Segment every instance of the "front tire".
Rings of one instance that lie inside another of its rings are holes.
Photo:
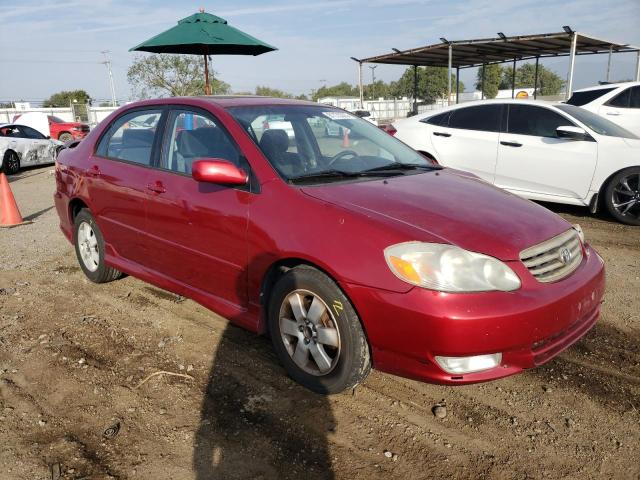
[[[106,283],[120,278],[122,274],[117,270],[105,264],[105,245],[103,236],[91,213],[86,209],[82,209],[77,215],[74,220],[74,243],[77,258],[81,268],[88,279],[95,283]]]
[[[275,352],[291,378],[314,392],[329,394],[338,393],[356,386],[366,378],[371,368],[369,348],[361,323],[351,303],[334,281],[318,270],[307,266],[300,266],[290,270],[281,277],[274,287],[269,303],[269,328]]]
[[[605,190],[605,197],[604,199],[608,212],[618,221],[629,225],[640,226],[640,167],[632,167],[621,171],[611,178]]]
[[[2,169],[6,175],[11,175],[16,174],[20,169],[20,160],[16,152],[10,150],[5,153],[3,160]]]
[[[64,143],[68,142],[72,140],[73,140],[73,136],[70,134],[72,133],[64,132],[59,135],[58,140]]]

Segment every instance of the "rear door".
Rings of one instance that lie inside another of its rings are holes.
[[[159,151],[156,138],[163,112],[163,108],[154,107],[130,111],[117,118],[103,135],[93,156],[89,158],[85,172],[87,187],[93,213],[105,238],[108,254],[120,256],[132,262],[145,265],[148,257],[142,235],[146,222],[146,200],[150,191],[150,169]]]
[[[587,196],[597,161],[597,142],[591,141],[575,140],[557,137],[555,129],[559,126],[578,126],[567,117],[547,107],[523,104],[508,104],[507,127],[500,137],[495,181],[496,185],[527,197],[544,199],[546,195],[582,199]]]
[[[447,123],[431,127],[431,139],[436,151],[436,157],[442,165],[467,171],[475,174],[489,182],[494,182],[502,105],[497,103],[492,104],[463,107],[451,111]]]
[[[227,160],[249,171],[246,160],[230,135],[218,120],[207,111],[175,107],[168,116],[160,161],[153,170],[150,182],[155,191],[146,192],[147,218],[145,242],[151,253],[146,264],[156,271],[192,288],[206,292],[239,306],[246,304],[248,210],[252,195],[248,186],[233,187],[195,181],[191,175],[191,166],[196,159],[215,158]]]
[[[640,85],[629,87],[624,90],[600,107],[598,113],[604,116],[610,120],[637,135],[640,135]]]

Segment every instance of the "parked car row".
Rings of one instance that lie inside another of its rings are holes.
[[[640,226],[640,138],[628,130],[589,110],[572,105],[523,100],[493,100],[467,103],[393,122],[393,134],[413,148],[443,165],[470,172],[486,181],[528,199],[587,206],[594,210],[603,205],[619,222]]]
[[[547,209],[488,184],[471,173],[440,167],[371,123],[339,109],[307,102],[259,97],[164,98],[130,104],[113,113],[83,140],[64,149],[57,160],[55,202],[62,232],[74,246],[81,269],[95,283],[116,280],[124,272],[194,300],[253,332],[270,334],[276,354],[291,377],[316,392],[333,393],[354,387],[374,368],[418,380],[455,385],[500,378],[545,363],[582,337],[597,321],[604,290],[604,264],[579,229]],[[455,112],[474,119],[475,111],[452,110],[423,125],[453,141],[464,132],[450,120]],[[558,142],[507,129],[506,142],[532,146],[544,162],[546,144]],[[500,138],[506,106],[496,103],[497,111],[483,112],[484,120],[494,118],[491,134]],[[486,149],[485,132],[469,130],[470,153]],[[350,132],[357,142],[327,138],[321,125]],[[593,135],[582,120],[574,126],[560,122],[568,136]],[[545,122],[530,124],[514,110],[511,119],[514,127],[538,126],[549,131]],[[256,132],[266,116],[278,117],[268,127]],[[554,167],[543,163],[540,170]]]

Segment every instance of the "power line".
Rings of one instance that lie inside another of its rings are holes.
[[[14,59],[6,59],[0,58],[0,62],[9,63],[52,63],[59,64],[57,63],[78,64],[100,64],[104,62],[88,61],[66,60],[36,60]]]

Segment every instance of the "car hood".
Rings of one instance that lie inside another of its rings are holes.
[[[560,217],[539,205],[506,192],[479,179],[451,169],[442,170],[377,180],[303,187],[302,192],[310,196],[385,221],[415,228],[415,234],[405,240],[431,241],[453,244],[465,249],[489,255],[504,260],[517,260],[522,250],[566,231],[572,226]]]

